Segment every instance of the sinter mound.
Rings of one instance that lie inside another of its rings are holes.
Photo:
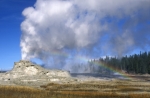
[[[13,85],[11,84],[17,85],[15,84],[20,85],[30,85],[35,86],[51,82],[65,83],[66,82],[76,81],[78,80],[74,79],[71,77],[69,72],[60,70],[51,70],[45,69],[38,65],[34,64],[29,61],[26,61],[22,60],[18,62],[16,62],[15,61],[14,66],[12,70],[8,72],[4,73],[1,73],[0,76],[0,84],[9,84]]]

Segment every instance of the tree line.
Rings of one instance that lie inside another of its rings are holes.
[[[128,56],[127,55],[120,58],[114,57],[110,57],[106,56],[106,58],[100,58],[99,60],[95,60],[91,62],[100,62],[100,64],[102,63],[108,67],[113,68],[113,70],[119,70],[127,72],[125,73],[140,74],[150,74],[150,52],[140,52],[140,54],[136,54]],[[100,71],[105,70],[100,67],[98,68],[102,70],[98,70]],[[109,72],[109,70],[106,71]]]

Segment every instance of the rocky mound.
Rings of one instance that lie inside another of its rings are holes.
[[[16,62],[15,61],[14,66],[12,70],[8,72],[4,73],[1,73],[0,76],[0,84],[10,84],[27,85],[40,85],[45,83],[54,82],[63,82],[78,81],[72,78],[71,77],[69,72],[60,70],[51,70],[45,69],[38,65],[34,64],[29,61],[26,61],[22,60],[18,62]]]
[[[69,72],[60,70],[49,70],[45,69],[38,65],[34,64],[29,61],[25,61],[21,60],[20,62],[16,62],[14,63],[14,67],[11,72],[12,73],[14,78],[17,76],[17,77],[24,76],[29,76],[38,75],[42,75],[43,76],[44,75],[48,77],[70,77],[70,76]]]

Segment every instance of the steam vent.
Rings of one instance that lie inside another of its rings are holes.
[[[5,84],[8,85],[8,84],[15,85],[29,85],[36,86],[51,82],[56,82],[63,83],[68,82],[66,83],[73,81],[75,81],[75,79],[74,79],[70,76],[69,72],[60,70],[51,70],[45,69],[38,65],[34,64],[29,61],[20,60],[19,62],[15,62],[14,65],[13,69],[11,71],[4,73],[0,73],[0,84],[5,85]]]

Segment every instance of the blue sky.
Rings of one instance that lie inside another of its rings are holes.
[[[24,18],[22,15],[22,12],[26,7],[33,6],[35,2],[35,0],[0,0],[0,68],[3,69],[9,69],[13,67],[14,62],[19,61],[21,59],[20,40],[21,34],[20,25]]]
[[[84,55],[93,57],[95,56],[116,55],[120,56],[128,54],[138,53],[141,51],[149,51],[150,41],[150,1],[146,0],[96,0],[78,0],[40,0],[35,4],[36,0],[0,0],[0,69],[12,69],[14,62],[18,62],[21,58],[25,59],[31,59],[36,58],[41,60],[46,64],[51,59],[55,62],[53,66],[64,64],[68,65],[65,61],[69,58],[70,54],[74,56],[74,60],[80,55],[84,56]],[[63,54],[68,55],[68,58],[63,56]],[[23,53],[21,57],[21,49]],[[20,38],[23,33],[22,39]],[[50,65],[49,63],[46,65]]]

